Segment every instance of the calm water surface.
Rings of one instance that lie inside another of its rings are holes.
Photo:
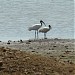
[[[34,31],[29,32],[28,29],[28,27],[33,25],[34,24],[38,24],[41,19],[45,22],[48,27],[49,23],[52,27],[52,30],[47,33],[47,37],[50,38],[69,38],[73,39],[74,37],[74,1],[72,0],[0,0],[0,39],[1,41],[14,40],[25,39],[23,40],[29,39],[33,39],[34,37]],[[43,38],[43,34],[41,33],[39,33],[39,38]]]

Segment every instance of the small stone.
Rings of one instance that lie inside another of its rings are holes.
[[[73,70],[69,70],[69,72],[73,72]]]
[[[73,64],[73,62],[70,62],[70,64]]]
[[[28,42],[31,42],[31,40],[28,40]]]
[[[66,49],[68,49],[68,46],[65,46]]]
[[[31,51],[34,52],[36,51]]]
[[[53,47],[57,47],[55,44]]]
[[[0,67],[2,67],[3,63],[4,62],[0,61]]]
[[[62,55],[61,57],[66,57]]]
[[[22,39],[21,41],[20,39],[20,43],[23,43]]]
[[[29,49],[33,49],[33,47],[29,47]]]
[[[30,42],[26,42],[26,44],[30,44]]]
[[[24,58],[30,60],[30,57],[29,57]]]
[[[58,38],[53,39],[56,40],[58,40]]]
[[[47,54],[51,54],[49,53],[51,52],[47,53]]]
[[[10,44],[10,42],[6,43],[9,44]]]
[[[5,48],[3,51],[4,52],[6,52]]]
[[[39,49],[38,47],[37,49]]]

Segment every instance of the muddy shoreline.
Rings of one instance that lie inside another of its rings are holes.
[[[71,39],[43,39],[45,40],[42,39],[38,40],[25,40],[13,41],[9,40],[8,42],[0,42],[0,75],[75,75],[75,47],[74,49],[75,45],[75,40]]]
[[[0,42],[0,47],[10,48],[13,49],[17,49],[17,50],[29,52],[33,54],[38,54],[49,57],[54,57],[63,61],[69,61],[75,63],[75,47],[74,49],[75,45],[75,42],[74,44],[75,40],[73,39],[59,39],[55,38],[57,39],[47,39],[33,40],[27,40],[23,41],[25,40],[15,41],[9,41],[9,43],[7,42]]]

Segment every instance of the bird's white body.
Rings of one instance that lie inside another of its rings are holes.
[[[43,27],[39,29],[39,33],[40,32],[44,33],[44,39],[46,39],[46,34],[51,28],[50,24],[49,27]]]
[[[29,31],[33,30],[37,30],[43,25],[39,24],[36,24],[31,27],[29,27]]]
[[[39,32],[46,33],[51,29],[48,27],[43,27],[39,29]]]

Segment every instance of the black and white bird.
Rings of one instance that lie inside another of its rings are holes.
[[[48,27],[43,27],[39,29],[39,33],[40,32],[44,33],[44,39],[48,38],[46,37],[46,33],[52,28],[50,24]]]
[[[27,29],[30,30],[28,31],[35,30],[35,40],[36,38],[36,30],[37,32],[37,40],[38,38],[38,29],[42,27],[42,25],[43,23],[46,27],[46,24],[41,20],[40,19],[40,24],[35,24]]]

